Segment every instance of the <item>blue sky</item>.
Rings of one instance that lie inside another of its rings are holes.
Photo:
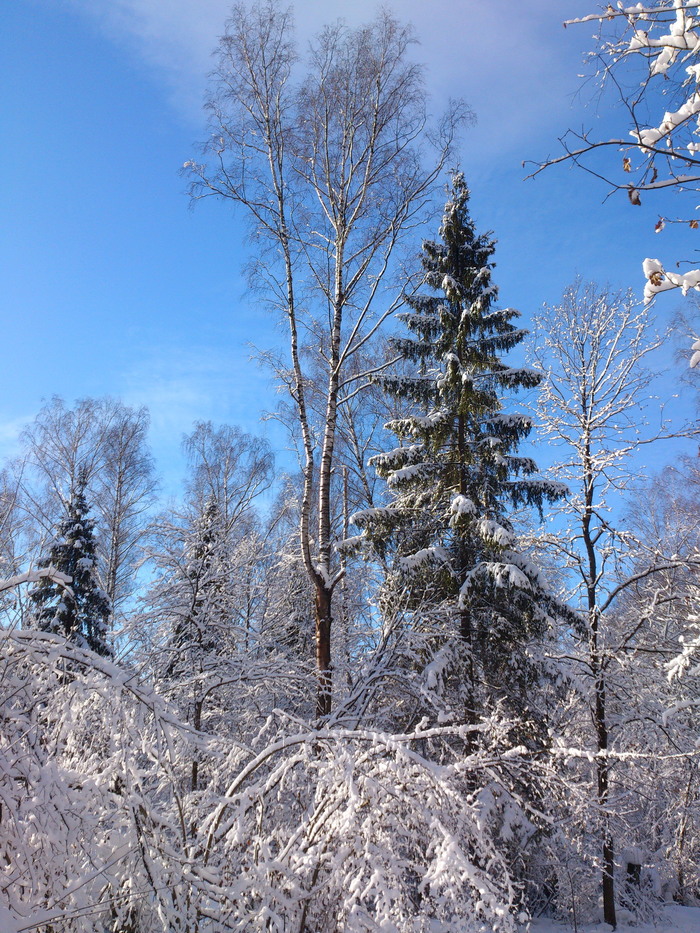
[[[190,211],[180,168],[206,133],[202,102],[212,52],[230,6],[223,0],[16,0],[3,6],[0,54],[4,69],[1,226],[3,354],[0,399],[0,455],[11,452],[18,429],[38,411],[42,398],[111,395],[151,408],[153,447],[169,487],[180,469],[179,443],[195,419],[235,422],[283,447],[286,439],[273,422],[260,425],[261,413],[276,406],[274,383],[250,358],[250,342],[263,348],[283,344],[283,334],[247,294],[242,269],[248,254],[242,225],[225,206],[209,201]],[[586,105],[588,91],[580,93],[583,51],[590,46],[591,26],[562,29],[563,19],[590,11],[589,0],[538,0],[518,5],[509,0],[396,1],[392,6],[398,17],[413,22],[421,42],[415,56],[427,64],[428,84],[436,114],[448,96],[462,96],[477,114],[477,125],[464,133],[460,158],[472,190],[472,212],[480,228],[493,229],[498,240],[496,277],[503,304],[520,308],[525,320],[545,302],[554,303],[576,274],[642,293],[641,260],[649,255],[670,261],[689,252],[687,233],[672,227],[655,236],[654,221],[665,207],[652,201],[633,209],[622,196],[607,200],[600,183],[564,167],[525,182],[522,161],[558,153],[557,137],[569,126],[606,126],[612,117]],[[307,0],[296,5],[302,43],[327,21],[342,15],[352,24],[372,17],[376,3]],[[676,294],[659,300],[659,316],[668,317],[681,300]]]

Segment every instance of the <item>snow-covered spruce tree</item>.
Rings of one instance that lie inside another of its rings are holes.
[[[185,593],[177,592],[177,582],[171,578],[169,584],[170,595],[180,595],[180,612],[173,611],[172,626],[164,653],[166,663],[164,675],[168,681],[185,679],[192,686],[197,676],[203,673],[204,658],[208,655],[215,656],[222,646],[220,625],[231,626],[230,587],[226,586],[230,575],[229,544],[223,531],[219,507],[215,500],[209,499],[202,513],[194,516],[183,543],[180,588]],[[201,729],[201,701],[195,697],[192,701],[191,720],[196,729]]]
[[[527,691],[535,673],[521,646],[543,631],[552,602],[543,590],[537,571],[519,547],[511,515],[514,507],[538,507],[561,496],[562,485],[533,478],[537,468],[532,459],[518,455],[517,447],[531,429],[529,417],[504,411],[503,396],[509,391],[536,387],[541,377],[534,370],[510,367],[500,357],[521,343],[526,333],[512,323],[518,311],[494,309],[497,290],[491,279],[494,242],[489,234],[478,234],[468,211],[469,190],[462,174],[456,171],[440,229],[440,241],[423,243],[424,282],[434,293],[409,296],[409,311],[400,315],[411,335],[392,341],[404,363],[401,375],[381,377],[385,390],[406,401],[407,414],[386,425],[400,439],[400,447],[372,458],[378,473],[387,479],[392,498],[387,507],[360,512],[353,517],[380,552],[393,558],[389,598],[414,616],[414,627],[432,626],[443,659],[457,660],[456,691],[451,691],[452,714],[472,725],[499,701],[528,718]]]
[[[107,639],[108,622],[111,610],[109,599],[99,585],[96,572],[95,524],[89,516],[90,509],[85,495],[86,475],[81,470],[73,483],[67,508],[67,516],[59,525],[58,532],[46,558],[39,562],[39,568],[51,567],[70,578],[69,587],[63,586],[50,577],[43,577],[29,595],[29,613],[31,626],[43,631],[63,635],[82,648],[88,648],[103,656],[111,654]]]
[[[150,659],[159,691],[175,705],[182,720],[198,731],[221,735],[227,733],[228,706],[232,701],[229,682],[240,679],[246,633],[238,618],[241,604],[241,582],[252,569],[238,559],[238,546],[226,524],[220,503],[211,495],[205,502],[191,505],[185,514],[162,519],[154,529],[152,547],[149,553],[154,571],[154,578],[146,598],[143,617],[146,625],[157,625],[156,644]],[[207,762],[196,748],[193,752],[183,785],[195,793],[207,784]]]
[[[535,462],[518,454],[518,445],[530,432],[530,419],[504,409],[507,392],[536,387],[541,378],[533,371],[508,365],[500,358],[520,343],[526,334],[512,323],[517,311],[495,309],[497,290],[491,279],[494,242],[489,234],[478,234],[468,212],[469,192],[462,173],[455,173],[440,229],[440,241],[423,244],[423,282],[433,293],[411,295],[403,320],[411,334],[392,342],[402,364],[395,375],[381,378],[386,390],[404,402],[405,412],[387,425],[400,441],[399,447],[372,458],[378,473],[388,480],[389,500],[384,508],[369,509],[353,517],[390,568],[382,597],[383,619],[402,618],[403,638],[413,643],[412,670],[405,673],[408,690],[416,699],[404,707],[411,723],[433,718],[460,726],[460,734],[434,743],[429,754],[439,764],[456,759],[470,761],[464,784],[470,801],[482,815],[483,835],[504,860],[509,880],[522,893],[532,874],[529,864],[533,838],[540,838],[543,798],[538,755],[547,743],[544,719],[536,699],[542,672],[536,656],[551,613],[561,609],[545,588],[517,535],[515,511],[523,507],[540,508],[561,495],[562,485],[537,479]],[[526,782],[507,764],[508,755],[516,752],[530,762]],[[488,757],[505,763],[484,768],[479,763]]]
[[[110,627],[121,629],[130,597],[136,586],[135,575],[145,537],[148,513],[154,501],[155,487],[154,465],[147,443],[149,417],[146,408],[132,408],[112,398],[83,398],[69,406],[60,397],[52,397],[21,434],[21,454],[12,468],[12,481],[23,504],[23,531],[20,540],[34,560],[43,555],[44,542],[67,516],[66,491],[74,486],[81,471],[85,482],[84,492],[96,522],[95,542],[97,577],[110,602],[112,613]]]

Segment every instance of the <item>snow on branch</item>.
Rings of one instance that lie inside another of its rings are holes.
[[[668,680],[672,681],[685,676],[700,676],[700,616],[690,616],[689,623],[692,634],[680,636],[681,652],[667,664]]]
[[[660,234],[668,222],[683,223],[691,230],[700,230],[700,221],[696,216],[700,178],[700,6],[697,0],[677,0],[659,3],[607,6],[598,12],[567,21],[566,25],[596,22],[601,26],[588,59],[596,63],[598,83],[614,97],[609,106],[623,113],[618,130],[605,139],[586,131],[568,131],[559,139],[565,152],[538,164],[532,175],[562,161],[570,161],[608,184],[612,191],[626,192],[632,206],[641,204],[640,193],[668,191],[672,187],[690,203],[685,219],[670,221],[664,210],[654,229]],[[700,290],[700,269],[671,272],[660,260],[647,258],[643,265],[646,282],[644,293],[647,303],[659,293],[674,289]],[[668,99],[675,101],[672,110],[667,107]],[[620,152],[619,160],[611,155]]]
[[[34,583],[44,579],[48,580],[69,589],[68,585],[72,582],[72,578],[68,575],[57,570],[54,567],[50,566],[46,568],[35,569],[7,578],[0,580],[0,593],[17,587],[26,583]]]

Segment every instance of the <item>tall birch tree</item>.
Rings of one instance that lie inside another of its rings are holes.
[[[382,322],[400,303],[400,289],[391,289],[392,258],[401,240],[421,219],[435,183],[446,161],[463,108],[455,104],[434,133],[428,133],[422,69],[409,59],[413,32],[384,10],[371,24],[352,29],[341,23],[325,27],[311,44],[306,63],[299,62],[293,39],[292,13],[272,1],[249,7],[235,6],[218,49],[213,88],[208,104],[211,132],[202,163],[190,162],[184,167],[193,173],[192,195],[197,198],[212,196],[242,207],[249,218],[258,258],[252,265],[251,279],[287,321],[288,357],[277,366],[277,375],[291,396],[302,447],[300,457],[304,480],[299,535],[303,562],[315,594],[315,638],[318,679],[317,716],[328,716],[332,703],[331,642],[334,593],[344,573],[335,549],[332,499],[339,407],[365,383],[371,364],[356,366]],[[311,373],[321,368],[322,416],[315,420],[309,400]]]

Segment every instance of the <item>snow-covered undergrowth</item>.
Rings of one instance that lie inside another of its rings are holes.
[[[52,633],[6,631],[0,635],[0,900],[2,933],[68,933],[246,930],[382,930],[388,933],[515,932],[523,919],[505,852],[526,819],[521,805],[501,778],[524,769],[521,748],[488,748],[469,754],[467,727],[428,727],[424,722],[404,735],[344,725],[319,729],[274,710],[249,742],[208,739],[182,725],[165,702],[128,672]],[[191,762],[196,754],[208,781],[191,787]]]
[[[635,933],[698,933],[700,929],[700,908],[675,905],[666,905],[655,922],[640,923],[630,916],[621,911],[618,920],[618,931],[629,930]],[[531,933],[587,933],[609,933],[611,927],[604,923],[577,923],[544,919],[538,919],[531,924]]]

